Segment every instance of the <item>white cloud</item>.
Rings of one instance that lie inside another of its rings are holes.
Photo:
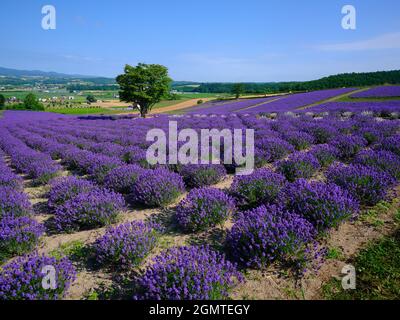
[[[400,49],[400,31],[395,33],[391,33],[385,34],[365,40],[344,43],[328,44],[319,45],[314,48],[324,51],[360,51],[371,50],[394,49]]]

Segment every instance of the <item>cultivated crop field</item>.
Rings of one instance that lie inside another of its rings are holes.
[[[179,116],[158,115],[144,119],[136,116],[80,117],[19,111],[5,111],[0,123],[0,299],[313,299],[336,298],[326,293],[341,273],[341,269],[372,241],[398,230],[400,194],[400,106],[399,102],[330,102],[309,108],[303,107],[344,94],[349,94],[357,89],[335,89],[278,97],[260,98],[235,102],[208,103]],[[150,165],[146,159],[146,151],[151,143],[146,141],[146,133],[153,128],[168,130],[170,120],[177,121],[179,129],[255,129],[255,171],[249,175],[235,175],[236,164],[184,165]],[[57,275],[55,288],[42,289],[42,266],[51,266]]]

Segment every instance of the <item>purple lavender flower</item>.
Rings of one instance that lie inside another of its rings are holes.
[[[355,98],[373,98],[394,97],[400,97],[400,86],[378,86],[364,91],[352,94],[350,97]]]
[[[178,172],[183,178],[186,185],[191,188],[196,188],[205,186],[209,186],[218,183],[226,174],[226,170],[224,166],[215,164],[210,164],[208,165],[185,165],[179,168]]]
[[[224,256],[217,252],[205,247],[189,246],[191,247],[180,247],[168,249],[155,258],[152,263],[147,269],[142,276],[137,278],[139,293],[133,298],[142,300],[213,300],[228,299],[230,291],[238,281],[242,281],[243,277],[236,269],[235,265],[225,260]]]
[[[177,199],[178,196],[183,193],[185,189],[183,180],[181,176],[177,174],[164,169],[157,169],[153,170],[148,170],[138,178],[132,190],[132,194],[135,201],[150,206],[167,206]]]
[[[110,191],[106,189],[94,189],[87,193],[82,193],[67,201],[63,204],[56,207],[55,212],[55,226],[58,231],[70,231],[78,229],[88,229],[105,226],[115,222],[119,212],[122,210],[125,205],[125,201],[121,195]]]
[[[302,216],[312,223],[317,230],[321,232],[333,227],[337,227],[342,221],[354,216],[357,212],[359,207],[357,202],[348,194],[348,192],[333,184],[327,184],[319,182],[307,182],[307,180],[301,179],[287,186],[284,191],[284,201],[288,210],[296,213]]]
[[[284,176],[267,169],[258,169],[249,175],[235,176],[234,180],[229,191],[232,196],[236,199],[239,206],[243,208],[253,208],[263,204],[267,204],[272,203],[276,200],[279,193],[287,182]]]
[[[262,268],[277,260],[285,262],[293,261],[303,259],[307,249],[307,244],[312,241],[315,234],[315,230],[312,225],[307,220],[292,212],[288,212],[277,206],[262,206],[241,214],[227,235],[227,246],[234,259],[247,267]]]
[[[288,142],[294,146],[296,150],[300,151],[306,149],[311,146],[314,142],[314,138],[310,135],[304,132],[298,131],[290,131],[286,133],[285,132],[284,137]]]
[[[49,208],[53,210],[62,205],[67,201],[72,199],[80,194],[85,194],[97,188],[95,185],[89,181],[72,176],[61,178],[51,181],[50,186],[51,186],[50,191],[48,195],[48,204]]]
[[[390,137],[387,138],[382,141],[382,143],[377,146],[376,149],[380,150],[384,150],[392,152],[399,156],[400,156],[400,134]]]
[[[20,255],[28,252],[35,247],[44,231],[44,227],[40,224],[31,218],[26,216],[18,217],[11,217],[5,217],[0,220],[0,261],[16,255]]]
[[[0,274],[0,300],[55,300],[62,299],[66,294],[71,284],[76,279],[76,273],[75,269],[71,263],[66,257],[56,261],[55,258],[34,254],[19,258],[2,267]],[[56,288],[45,289],[42,283],[47,271],[43,268],[49,266],[55,268],[56,274],[55,273]]]
[[[137,165],[125,165],[120,167],[115,168],[108,172],[104,179],[104,186],[119,193],[123,194],[127,194],[131,192],[133,187],[140,175],[144,174],[146,171],[141,167]]]
[[[321,167],[317,159],[310,153],[296,152],[289,156],[288,159],[279,161],[276,165],[278,171],[284,175],[288,181],[292,182],[300,178],[311,178],[314,173]]]
[[[234,212],[235,208],[234,200],[219,189],[211,188],[192,189],[187,196],[178,206],[176,210],[176,218],[180,226],[187,231],[202,231],[219,224],[223,224],[232,213]]]
[[[92,157],[92,160],[87,170],[88,173],[93,177],[95,181],[99,183],[103,183],[105,177],[109,171],[122,165],[123,165],[123,163],[120,159],[97,154]]]
[[[264,153],[264,157],[268,159],[270,163],[283,158],[289,154],[295,151],[294,147],[283,139],[275,138],[270,138],[266,137],[256,142],[256,147],[260,149]]]
[[[0,186],[0,218],[3,218],[5,216],[12,216],[16,217],[21,216],[28,215],[31,210],[31,205],[28,198],[26,194],[14,189],[14,188],[7,186]]]
[[[11,187],[15,189],[22,190],[22,178],[19,176],[13,173],[11,169],[4,164],[3,164],[0,159],[0,187],[2,186],[6,186]]]
[[[338,149],[339,153],[339,157],[344,160],[347,160],[353,157],[364,147],[369,143],[363,138],[358,136],[346,135],[338,135],[331,143],[331,145]]]
[[[157,232],[153,229],[151,225],[140,221],[133,222],[130,222],[108,229],[104,235],[95,242],[94,247],[96,254],[96,260],[99,264],[121,268],[128,268],[138,266],[156,245],[157,241]]]
[[[374,169],[374,168],[361,165],[352,165],[346,166],[339,163],[335,163],[329,167],[326,176],[328,181],[332,182],[346,190],[356,199],[362,204],[367,205],[374,205],[384,199],[389,188],[394,184],[395,180],[387,173]]]
[[[326,167],[333,163],[338,157],[339,151],[334,147],[328,144],[322,144],[314,146],[309,153],[313,155],[319,162],[322,167]]]
[[[366,166],[370,166],[383,171],[389,174],[394,178],[398,180],[400,179],[400,157],[393,153],[388,151],[382,151],[366,150],[359,153],[354,160],[354,163]]]
[[[146,156],[146,150],[137,146],[131,146],[126,149],[124,154],[123,156],[123,160],[129,164],[135,164],[139,165],[144,168],[150,169],[152,167],[148,162]]]
[[[321,124],[313,123],[309,123],[303,130],[313,136],[315,140],[315,143],[320,144],[324,144],[329,142],[338,134],[338,130],[332,126],[326,123]]]

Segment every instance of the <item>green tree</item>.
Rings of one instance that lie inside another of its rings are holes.
[[[240,83],[235,83],[237,84],[234,84],[232,90],[232,92],[235,96],[237,100],[244,91],[244,84]]]
[[[4,95],[0,94],[0,109],[4,109],[5,105],[5,103],[6,99],[5,99]]]
[[[153,106],[169,93],[170,87],[172,80],[168,75],[168,69],[164,66],[156,64],[146,64],[140,63],[135,67],[126,64],[124,71],[124,74],[119,75],[116,80],[120,87],[120,100],[125,102],[132,103],[139,111],[142,117],[145,117],[151,110]]]
[[[44,111],[44,107],[42,103],[40,103],[34,94],[30,93],[24,98],[23,105],[24,109],[31,110],[40,111]]]
[[[95,95],[89,94],[86,98],[87,103],[93,103],[97,102],[97,99],[93,96]]]

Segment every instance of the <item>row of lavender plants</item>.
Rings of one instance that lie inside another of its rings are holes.
[[[11,258],[16,257],[13,261],[1,267],[0,284],[0,300],[53,299],[59,299],[65,296],[65,294],[75,278],[76,272],[71,262],[66,258],[58,260],[44,255],[40,255],[35,251],[44,233],[44,226],[36,221],[33,216],[30,202],[28,197],[23,191],[23,182],[20,176],[14,173],[11,169],[5,162],[5,153],[0,149],[0,264]],[[55,268],[57,275],[57,288],[45,290],[42,285],[43,274],[41,272],[43,267],[51,265]]]

